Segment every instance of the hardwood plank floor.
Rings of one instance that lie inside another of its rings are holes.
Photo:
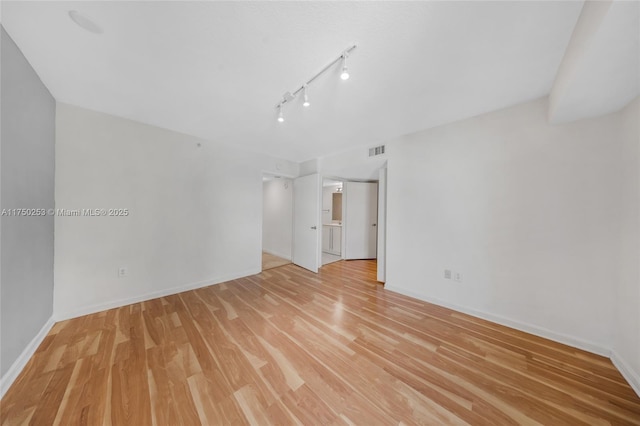
[[[344,424],[597,425],[640,425],[640,400],[608,359],[385,290],[375,279],[375,261],[344,261],[326,265],[317,276],[291,264],[241,279],[57,323],[1,402],[0,419],[2,425],[32,424],[93,425]]]
[[[290,260],[276,256],[266,252],[262,252],[262,269],[263,271],[293,263]]]

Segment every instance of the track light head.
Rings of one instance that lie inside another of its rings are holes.
[[[285,121],[284,120],[282,109],[282,104],[278,106],[279,111],[277,121],[281,123]]]
[[[306,107],[310,106],[310,103],[308,99],[307,90],[307,86],[305,83],[303,90],[303,95],[304,99],[303,106]]]
[[[340,76],[342,80],[345,80],[349,79],[350,75],[349,74],[348,69],[345,65],[342,69],[342,71],[341,76]]]
[[[347,62],[347,53],[345,52],[342,57],[343,58],[343,62],[342,67],[340,78],[343,80],[345,80],[349,79],[350,76],[348,71]]]

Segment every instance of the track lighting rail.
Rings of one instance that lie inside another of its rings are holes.
[[[354,44],[343,51],[338,57],[328,64],[321,70],[309,79],[294,91],[292,92],[286,92],[283,96],[282,100],[276,104],[275,108],[279,110],[279,117],[278,121],[285,121],[281,120],[282,116],[282,106],[287,103],[295,99],[296,95],[303,91],[307,89],[309,85],[338,62],[342,60],[343,62],[343,74],[346,70],[346,59],[349,55],[349,54],[358,46]],[[344,77],[341,78],[345,79]],[[347,76],[348,79],[348,73]]]

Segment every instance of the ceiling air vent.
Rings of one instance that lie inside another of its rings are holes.
[[[381,146],[374,147],[369,149],[369,157],[381,155],[385,153],[385,145],[379,145]]]

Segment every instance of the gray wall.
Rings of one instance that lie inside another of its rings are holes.
[[[55,130],[55,100],[12,40],[2,27],[1,32],[1,121],[0,172],[1,176],[0,209],[28,208],[49,209],[54,207],[54,152]],[[50,215],[41,217],[1,217],[0,232],[1,253],[0,258],[0,375],[4,376],[7,371],[52,315],[53,299],[54,217]]]

